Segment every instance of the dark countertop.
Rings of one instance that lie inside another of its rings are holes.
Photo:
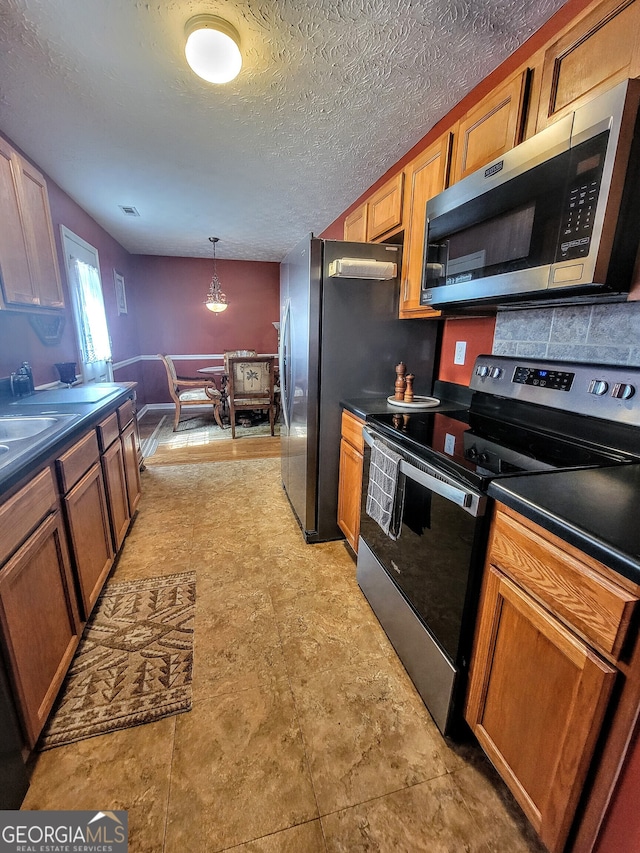
[[[547,472],[493,480],[488,489],[489,495],[636,583],[640,583],[640,463],[607,468],[562,472]]]
[[[440,405],[418,411],[438,412],[456,410],[468,407],[471,399],[471,393],[467,387],[436,380],[432,395],[440,400]],[[372,416],[385,413],[409,413],[419,410],[408,407],[404,408],[389,404],[386,397],[371,397],[341,400],[342,407],[364,420]]]
[[[107,413],[114,410],[133,394],[136,382],[122,383],[102,383],[94,385],[72,387],[68,389],[63,387],[46,391],[36,392],[28,397],[0,400],[0,417],[73,415],[75,417],[62,420],[60,427],[52,434],[30,440],[28,448],[10,463],[0,467],[0,495],[4,494],[16,484],[33,472],[57,451],[101,421]]]

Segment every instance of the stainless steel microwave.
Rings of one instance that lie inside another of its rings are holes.
[[[638,111],[640,100],[640,81],[628,80],[595,98],[427,202],[421,305],[460,308],[492,306],[545,299],[577,301],[586,297],[624,294],[629,290],[640,237],[640,155]]]

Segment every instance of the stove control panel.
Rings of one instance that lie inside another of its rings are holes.
[[[640,426],[640,367],[533,360],[523,358],[494,355],[478,355],[470,383],[471,390],[502,397],[520,400],[567,411]]]
[[[576,373],[565,371],[549,370],[545,369],[525,367],[516,367],[513,377],[513,382],[523,384],[554,390],[570,391]]]

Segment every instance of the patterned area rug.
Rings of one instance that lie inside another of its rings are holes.
[[[179,424],[177,431],[173,433],[173,415],[164,416],[151,436],[142,443],[142,451],[145,459],[153,455],[158,448],[165,448],[169,450],[181,450],[188,447],[198,448],[205,447],[213,442],[228,440],[232,440],[230,428],[221,430],[211,416],[197,416],[182,420]],[[268,421],[252,426],[244,426],[239,423],[236,427],[236,440],[245,438],[270,437],[270,425]],[[275,437],[280,433],[279,424],[275,423]]]
[[[193,651],[193,631],[195,608],[195,571],[161,577],[109,584],[104,590],[87,625],[53,712],[38,744],[38,749],[43,750],[113,731],[157,720],[164,717],[190,710]]]

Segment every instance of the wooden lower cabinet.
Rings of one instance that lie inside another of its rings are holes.
[[[121,437],[129,511],[130,516],[133,517],[138,507],[141,497],[141,490],[140,469],[138,449],[138,441],[136,433],[136,422],[131,422],[122,432]]]
[[[338,503],[338,524],[352,549],[357,552],[360,523],[361,495],[363,472],[363,446],[362,429],[364,421],[347,412],[342,413],[342,436],[340,448],[339,484]]]
[[[88,618],[113,563],[114,553],[111,536],[111,531],[101,464],[97,461],[64,498],[66,512],[71,544],[80,592],[84,619]]]
[[[131,518],[129,506],[123,447],[119,437],[106,449],[101,458],[114,547],[116,552],[120,549],[128,530]]]
[[[514,513],[498,511],[493,521],[472,659],[465,716],[476,737],[549,850],[558,853],[564,849],[618,673],[616,656],[623,643],[637,598],[611,581],[610,576],[597,574],[598,562],[586,557],[584,564],[572,553],[563,554],[557,541],[546,541],[541,528],[521,522]]]
[[[8,661],[8,666],[28,747],[34,746],[43,727],[74,654],[81,634],[62,519],[58,510],[47,517],[0,571],[0,620]]]

